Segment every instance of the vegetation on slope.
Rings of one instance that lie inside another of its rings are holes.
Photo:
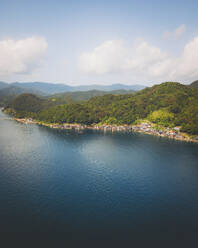
[[[0,107],[4,107],[6,106],[18,96],[21,94],[25,93],[29,93],[34,94],[41,95],[43,94],[39,91],[31,89],[27,89],[20,87],[3,83],[0,83],[0,90]]]
[[[14,99],[10,105],[11,108],[15,111],[15,115],[20,118],[31,116],[32,117],[36,117],[41,110],[44,109],[44,100],[37,96],[32,94],[28,94],[24,93],[26,94],[22,94]]]
[[[190,87],[197,88],[198,88],[198,80],[195,81],[190,84]]]
[[[70,102],[66,104],[51,106],[50,104],[37,99],[27,100],[32,104],[23,104],[24,99],[17,103],[19,106],[23,106],[23,110],[16,107],[16,102],[12,102],[12,108],[18,113],[21,111],[25,111],[25,116],[30,116],[32,112],[35,118],[41,121],[52,123],[72,123],[91,124],[96,123],[119,124],[131,124],[135,122],[139,119],[148,119],[158,124],[168,126],[181,126],[183,131],[192,134],[198,134],[198,89],[192,88],[179,83],[167,82],[143,90],[135,94],[115,95],[111,94],[107,94],[103,96],[95,96],[84,102],[77,102],[79,103]],[[29,108],[35,104],[36,105],[35,109]]]
[[[48,105],[52,106],[64,104],[68,103],[79,102],[85,101],[95,96],[102,96],[108,94],[118,95],[123,94],[127,94],[134,93],[134,91],[120,90],[116,90],[108,92],[107,91],[91,90],[89,91],[84,91],[68,92],[57,94],[47,97],[48,103]]]
[[[132,90],[121,90],[105,91],[97,90],[83,91],[67,92],[55,94],[47,96],[45,96],[43,92],[39,91],[40,90],[33,89],[30,87],[26,87],[22,88],[17,85],[25,85],[21,83],[10,84],[2,83],[0,81],[0,107],[5,107],[18,96],[21,94],[27,93],[34,94],[41,96],[42,96],[42,98],[46,100],[46,102],[45,106],[49,108],[53,106],[58,105],[74,102],[79,102],[87,100],[92,97],[95,96],[102,96],[106,94],[125,94],[134,93],[134,91]],[[36,83],[32,83],[27,85],[37,84]]]

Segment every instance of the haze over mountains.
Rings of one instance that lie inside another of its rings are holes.
[[[8,91],[12,90],[13,92],[22,93],[26,92],[29,93],[36,93],[40,95],[48,95],[66,92],[85,91],[96,90],[103,91],[107,91],[124,90],[137,91],[142,89],[146,87],[142,85],[126,85],[122,84],[102,85],[96,85],[98,84],[93,85],[73,86],[62,84],[57,84],[40,82],[36,82],[18,83],[20,82],[10,83],[0,82],[0,90],[5,89],[5,94],[7,90]]]
[[[17,82],[13,83],[7,83],[0,81],[0,106],[4,106],[6,105],[17,96],[24,93],[29,93],[44,97],[52,96],[57,99],[57,102],[61,103],[70,102],[76,100],[87,100],[94,96],[101,96],[107,94],[122,94],[133,93],[146,87],[142,85],[126,85],[122,84],[104,85],[91,85],[77,86],[73,86],[62,84],[58,84],[39,82],[33,82],[21,83]]]

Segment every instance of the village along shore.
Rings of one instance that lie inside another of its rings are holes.
[[[40,121],[30,118],[17,118],[13,117],[13,120],[15,120],[18,122],[26,124],[35,124],[44,126],[55,129],[70,130],[72,129],[77,131],[90,130],[100,130],[106,132],[106,131],[115,132],[135,132],[164,137],[168,137],[168,138],[177,140],[190,142],[194,142],[198,143],[198,135],[191,136],[188,134],[180,131],[180,127],[173,127],[173,128],[161,126],[154,124],[147,120],[140,120],[137,124],[133,125],[120,125],[98,124],[88,125],[73,123],[75,124],[67,123],[62,124],[54,123],[48,123]],[[2,111],[6,113],[7,112],[3,109],[5,108],[0,108]]]
[[[55,129],[70,130],[72,129],[77,131],[88,130],[88,129],[95,130],[101,130],[105,132],[108,131],[113,132],[117,132],[121,131],[126,132],[135,132],[164,137],[168,137],[168,138],[177,140],[190,142],[194,142],[198,143],[198,136],[191,136],[186,133],[184,133],[180,131],[180,127],[175,127],[171,128],[169,127],[157,126],[157,125],[146,120],[141,120],[138,124],[132,125],[118,125],[98,124],[90,125],[76,124],[64,123],[66,124],[48,123],[47,123],[35,120],[31,118],[26,118],[22,119],[16,118],[12,118],[15,120],[22,123],[27,124],[36,124],[44,126]]]

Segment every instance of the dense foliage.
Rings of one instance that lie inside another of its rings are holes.
[[[147,118],[156,123],[167,126],[174,125],[181,126],[183,131],[185,131],[191,134],[198,134],[198,89],[183,85],[179,83],[169,82],[144,89],[135,94],[116,95],[112,94],[107,94],[103,96],[95,96],[84,102],[70,102],[66,104],[56,105],[50,104],[53,102],[52,98],[44,101],[43,99],[37,97],[33,98],[33,95],[25,101],[26,96],[23,95],[23,98],[19,101],[20,97],[12,103],[12,108],[16,110],[17,113],[24,111],[28,116],[32,113],[38,120],[51,123],[72,123],[91,124],[96,123],[119,124],[131,124],[138,120]]]
[[[174,122],[174,118],[175,118],[173,113],[170,112],[165,109],[161,109],[154,111],[150,114],[148,116],[148,120],[154,123],[165,126],[171,126]]]
[[[26,117],[36,117],[39,112],[43,109],[44,104],[44,100],[37,96],[32,94],[21,94],[21,95],[15,98],[10,105],[10,106],[15,112],[17,117],[21,118]]]
[[[56,94],[50,96],[46,98],[48,100],[47,105],[50,106],[60,105],[63,104],[75,102],[80,102],[85,101],[95,96],[102,96],[107,94],[111,94],[116,95],[125,94],[134,93],[134,91],[121,90],[107,91],[94,90],[90,90],[88,91],[84,91],[68,92]]]

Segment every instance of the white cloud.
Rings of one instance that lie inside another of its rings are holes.
[[[141,41],[141,43],[137,45],[132,49],[125,47],[124,42],[122,41],[113,40],[111,41],[107,41],[103,43],[97,47],[91,52],[87,52],[82,54],[79,59],[79,66],[82,71],[88,73],[102,74],[106,73],[110,73],[114,72],[115,73],[129,70],[133,69],[142,70],[149,63],[155,63],[155,61],[159,61],[164,58],[165,54],[162,53],[159,48],[153,47],[148,45],[145,41]]]
[[[32,38],[28,38],[20,40],[14,40],[10,39],[4,40],[0,40],[0,76],[9,76],[15,74],[21,74],[30,73],[39,65],[47,51],[47,43],[44,38],[40,37],[30,37]]]
[[[184,50],[181,57],[176,59],[176,67],[173,76],[176,77],[182,77],[186,78],[191,77],[189,78],[198,77],[198,37],[196,37],[184,47]]]
[[[81,70],[85,72],[91,73],[102,74],[110,72],[116,72],[120,70],[123,70],[125,65],[125,57],[127,57],[127,50],[124,46],[122,41],[118,40],[114,40],[112,41],[107,41],[103,43],[94,49],[93,52],[89,53],[84,53],[80,56],[79,61],[79,65]]]
[[[97,47],[91,52],[87,52],[82,54],[79,59],[79,67],[83,72],[101,75],[115,73],[119,73],[123,75],[127,73],[133,76],[138,77],[143,77],[147,79],[172,80],[184,80],[198,77],[198,37],[196,37],[185,46],[180,56],[176,57],[167,53],[162,51],[160,48],[149,45],[146,41],[140,40],[135,46],[131,47],[126,47],[123,41],[107,41],[103,43]]]
[[[172,31],[165,31],[162,36],[164,37],[162,38],[169,39],[179,39],[186,31],[186,25],[184,24],[180,26],[175,30],[171,32]]]

